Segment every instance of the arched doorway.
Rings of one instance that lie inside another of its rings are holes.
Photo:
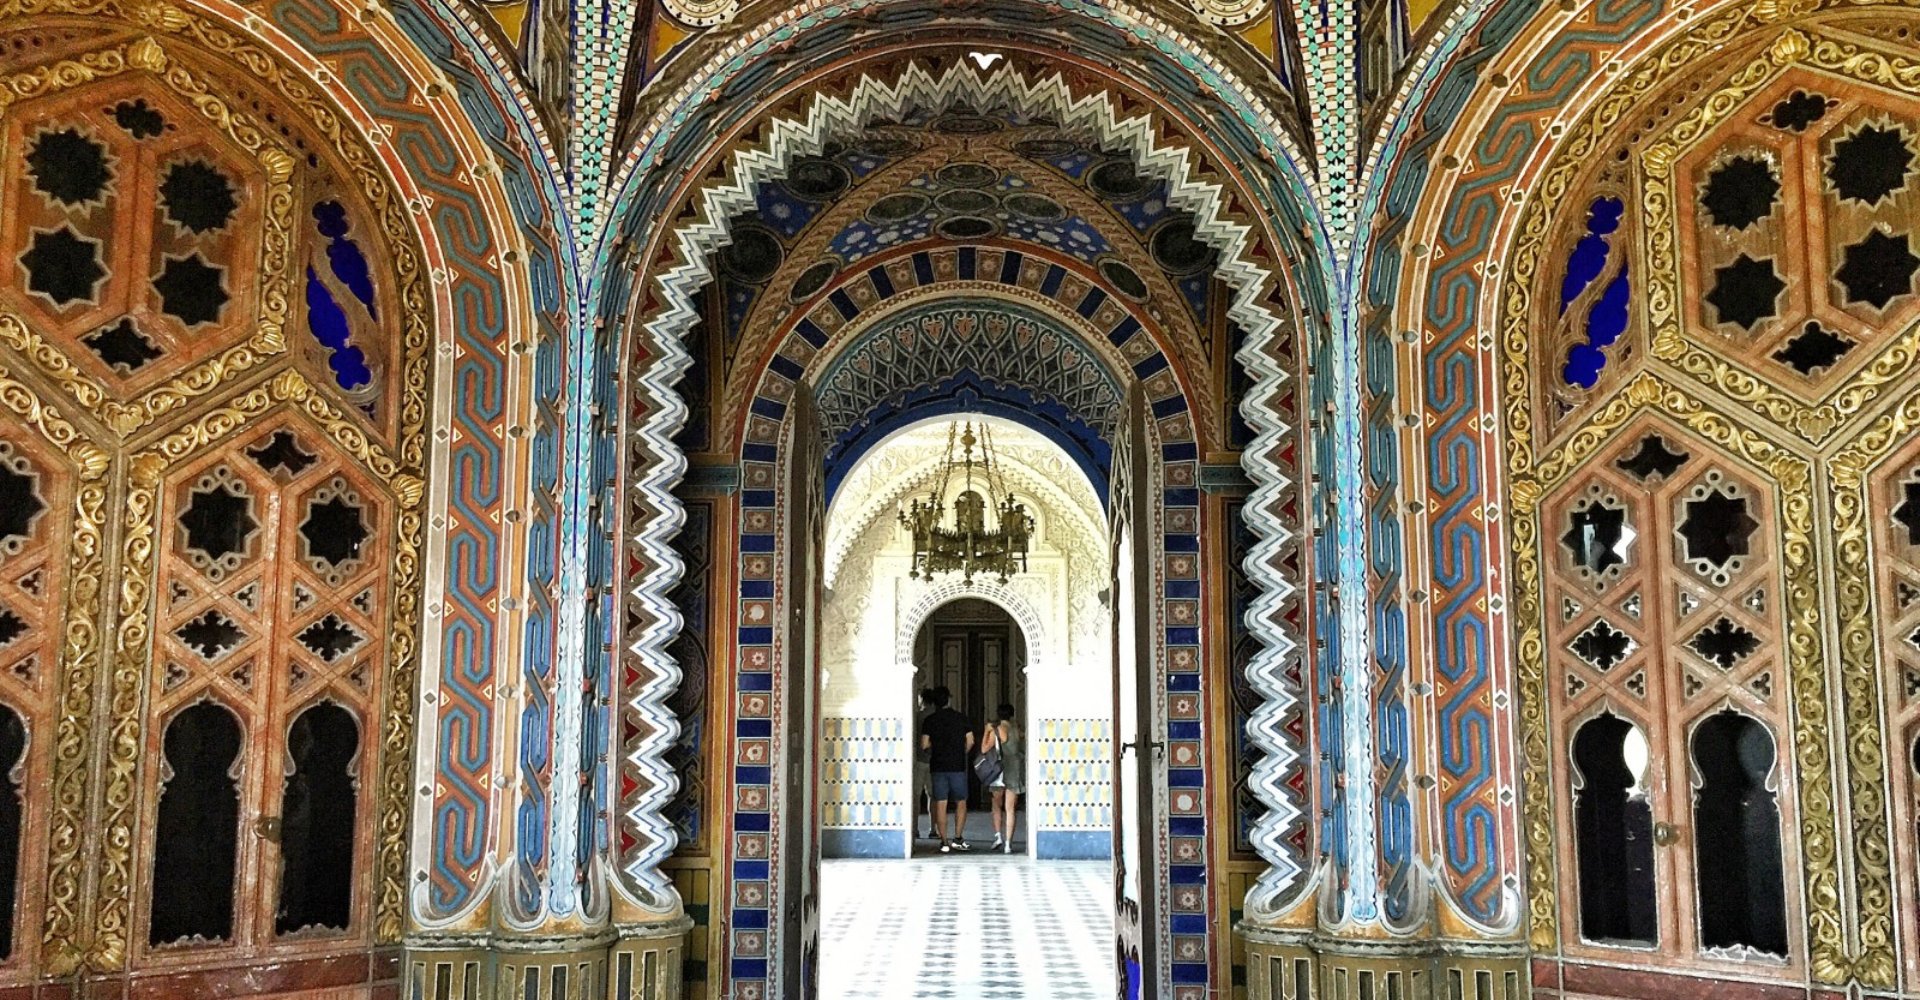
[[[942,688],[950,692],[951,707],[967,718],[976,732],[998,718],[999,706],[1012,705],[1023,731],[1025,727],[1026,683],[1026,639],[1018,624],[1004,609],[990,601],[975,597],[959,597],[941,606],[921,624],[914,639],[914,693]],[[976,814],[990,804],[990,796],[977,776],[970,777],[968,805]],[[914,798],[914,820],[921,816],[918,790]],[[968,829],[969,840],[979,839],[977,829]]]
[[[1095,482],[1049,437],[1014,420],[966,412],[922,420],[888,435],[841,477],[825,519],[819,651],[819,921],[821,998],[912,997],[931,989],[973,995],[1010,983],[1037,997],[1105,992],[1115,976],[1112,908],[1113,618],[1106,590],[1110,573],[1106,520]],[[896,512],[938,486],[950,424],[956,420],[994,437],[999,475],[1034,517],[1027,564],[1009,577],[914,574],[912,535],[899,525]],[[946,811],[952,851],[941,852],[917,746],[930,708],[917,697],[932,688],[944,688],[977,743],[1002,704],[1011,705],[1022,757],[1010,843],[999,845],[987,787],[968,770],[965,817]]]
[[[1286,482],[1248,501],[1275,516],[1249,520],[1266,542],[1248,570],[1263,581],[1300,565],[1300,420],[1275,424],[1268,409],[1296,410],[1305,396],[1288,391],[1257,412],[1238,405],[1250,390],[1224,373],[1280,342],[1288,286],[1261,278],[1281,256],[1251,230],[1222,224],[1220,189],[1152,154],[1158,140],[1121,128],[1118,107],[1078,97],[1075,83],[1037,75],[1010,49],[1004,65],[979,73],[946,63],[929,64],[938,86],[885,89],[891,66],[849,83],[847,102],[791,108],[818,125],[806,147],[778,147],[766,163],[702,179],[712,234],[663,251],[620,319],[634,366],[628,417],[623,533],[634,570],[616,610],[633,676],[679,678],[663,647],[677,624],[657,602],[694,558],[715,551],[699,581],[715,612],[704,624],[705,704],[676,706],[683,732],[714,732],[716,741],[687,749],[702,771],[679,786],[700,798],[708,834],[681,840],[668,870],[681,897],[719,901],[694,918],[708,957],[686,973],[742,997],[811,992],[802,968],[815,936],[815,843],[795,834],[833,803],[789,794],[799,752],[789,725],[819,676],[829,691],[843,670],[799,623],[819,616],[800,547],[816,547],[809,518],[841,490],[846,468],[907,421],[979,411],[1049,429],[1107,504],[1114,449],[1134,437],[1139,659],[1142,677],[1133,838],[1141,874],[1115,912],[1130,915],[1130,937],[1166,957],[1144,972],[1168,996],[1228,980],[1223,929],[1261,858],[1311,856],[1310,810],[1290,808],[1242,847],[1207,812],[1240,791],[1208,737],[1240,725],[1213,711],[1226,651],[1206,638],[1204,594],[1227,561],[1203,559],[1202,540],[1226,514],[1218,486],[1239,483],[1238,452],[1272,451],[1258,472]],[[1300,803],[1305,758],[1294,756],[1244,779],[1249,801]],[[1302,674],[1284,662],[1312,645],[1290,638],[1247,674],[1261,693],[1297,684]],[[659,844],[649,809],[632,810],[622,871],[644,875]],[[1299,696],[1250,723],[1278,747],[1311,723],[1284,718]],[[705,507],[735,536],[679,539],[679,513]],[[624,761],[637,787],[661,788],[655,759],[638,737]],[[1265,640],[1306,624],[1280,602],[1262,606]],[[672,683],[637,689],[630,715],[650,720]],[[1118,749],[1109,730],[1102,759],[1110,802]],[[803,492],[802,457],[824,465],[824,482]],[[1109,580],[1073,590],[1088,601],[1115,590]],[[1293,353],[1263,360],[1274,371],[1295,369]],[[1139,420],[1122,419],[1127,394],[1136,396]],[[1284,859],[1290,885],[1302,865]]]
[[[1043,858],[1107,858],[1111,852],[1112,617],[1107,589],[1106,519],[1094,482],[1078,470],[1071,456],[1044,435],[1010,420],[983,418],[995,437],[1003,477],[1034,517],[1026,569],[1008,578],[913,575],[911,537],[897,524],[897,510],[936,481],[950,419],[936,416],[892,434],[843,476],[826,517],[821,599],[820,696],[821,849],[825,858],[906,858],[912,855],[917,834],[930,830],[914,775],[918,725],[928,711],[915,703],[921,689],[945,685],[975,734],[1003,701],[1015,705],[1031,758],[1018,838],[1022,850]],[[969,808],[982,808],[986,799],[975,786]]]

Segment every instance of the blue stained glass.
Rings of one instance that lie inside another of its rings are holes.
[[[372,381],[362,350],[350,344],[351,330],[347,317],[332,294],[313,269],[308,267],[306,286],[307,318],[309,330],[329,351],[329,367],[341,388],[350,391],[365,386]]]
[[[1590,207],[1587,223],[1587,233],[1577,243],[1570,254],[1562,286],[1560,311],[1564,314],[1566,309],[1604,269],[1610,250],[1608,237],[1618,230],[1624,211],[1624,204],[1619,198],[1603,197],[1595,200]]]
[[[326,251],[330,268],[335,277],[344,284],[367,309],[370,315],[377,317],[370,266],[355,242],[348,237],[350,227],[344,207],[336,201],[325,201],[314,205],[313,214],[319,232],[331,240]]]
[[[1627,271],[1624,266],[1620,272],[1608,285],[1589,312],[1587,327],[1588,342],[1595,346],[1604,348],[1613,344],[1626,329],[1630,289]]]
[[[1603,349],[1615,343],[1626,329],[1630,296],[1630,283],[1624,266],[1605,289],[1589,311],[1586,326],[1586,341],[1570,348],[1562,375],[1567,384],[1590,390],[1596,384],[1608,358]]]

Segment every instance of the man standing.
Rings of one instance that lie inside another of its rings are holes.
[[[931,703],[935,710],[922,723],[921,748],[928,751],[932,792],[932,807],[935,830],[941,841],[941,853],[949,853],[955,849],[966,851],[971,849],[964,836],[968,793],[968,760],[974,745],[972,727],[963,715],[949,707],[951,692],[943,685],[932,690]],[[957,802],[957,833],[950,837],[947,817],[949,802]]]

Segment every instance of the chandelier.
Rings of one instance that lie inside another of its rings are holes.
[[[913,499],[909,508],[898,512],[898,522],[912,533],[913,557],[909,578],[931,578],[934,574],[960,572],[970,584],[975,574],[996,574],[1002,584],[1015,573],[1024,571],[1033,519],[1005,486],[996,463],[990,432],[983,422],[977,437],[970,421],[950,424],[944,462],[926,497]],[[945,524],[946,498],[957,474],[962,491],[953,500],[953,519]]]

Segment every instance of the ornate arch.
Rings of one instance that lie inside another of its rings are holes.
[[[1497,27],[1521,39],[1484,66],[1503,93],[1465,102],[1458,125],[1413,137],[1416,153],[1384,183],[1388,244],[1378,245],[1369,292],[1382,307],[1366,328],[1376,356],[1424,376],[1418,400],[1395,401],[1389,377],[1369,380],[1369,419],[1387,423],[1408,407],[1434,430],[1425,437],[1369,437],[1370,467],[1389,471],[1370,487],[1370,503],[1390,509],[1402,474],[1433,498],[1405,524],[1409,564],[1435,566],[1430,613],[1417,620],[1410,653],[1432,644],[1438,723],[1443,734],[1465,717],[1444,706],[1477,706],[1469,714],[1511,729],[1519,760],[1500,762],[1499,738],[1470,769],[1524,793],[1499,828],[1525,846],[1531,944],[1541,954],[1579,947],[1559,910],[1568,889],[1556,876],[1554,687],[1567,671],[1554,617],[1543,623],[1543,591],[1559,592],[1560,543],[1538,520],[1562,508],[1553,490],[1599,444],[1600,427],[1623,425],[1633,413],[1660,415],[1698,435],[1713,453],[1743,454],[1779,489],[1789,601],[1802,573],[1817,572],[1827,530],[1803,520],[1793,496],[1821,491],[1828,459],[1813,456],[1861,433],[1830,490],[1859,489],[1845,500],[1850,522],[1865,535],[1881,530],[1866,516],[1887,494],[1861,476],[1856,485],[1840,485],[1881,459],[1883,444],[1846,402],[1879,393],[1903,400],[1907,361],[1871,352],[1889,379],[1859,381],[1853,361],[1812,381],[1845,388],[1810,404],[1753,389],[1778,382],[1799,386],[1786,371],[1758,378],[1732,347],[1708,347],[1709,372],[1687,329],[1713,304],[1677,294],[1675,244],[1690,238],[1675,216],[1701,215],[1694,147],[1732,114],[1749,123],[1767,109],[1740,109],[1799,65],[1837,68],[1848,53],[1856,66],[1882,66],[1872,41],[1895,31],[1891,8],[1717,5],[1681,20],[1656,2],[1523,19]],[[1807,931],[1814,982],[1892,984],[1894,889],[1871,863],[1843,888],[1833,860],[1845,841],[1859,859],[1886,857],[1881,751],[1830,757],[1825,741],[1784,747],[1814,731],[1842,730],[1834,746],[1881,745],[1881,711],[1871,656],[1851,656],[1837,670],[1802,660],[1793,669],[1795,740],[1783,747],[1799,766]],[[1590,388],[1554,386],[1562,377],[1570,337],[1608,286],[1631,274],[1627,322]],[[1653,207],[1614,235],[1592,234],[1613,249],[1588,292],[1555,302],[1560,280],[1571,272],[1568,255],[1586,227],[1590,201],[1608,193]],[[1838,585],[1856,597],[1848,628],[1872,628],[1873,585],[1863,545],[1839,572],[1860,578]],[[1427,807],[1448,838],[1463,807],[1501,815],[1457,783]],[[1473,911],[1471,884],[1485,873],[1448,863],[1440,869],[1451,896]],[[1844,814],[1825,785],[1858,782],[1875,815]],[[1617,145],[1637,144],[1625,177],[1601,184]],[[1512,643],[1499,617],[1480,614],[1470,600],[1513,614]],[[1375,611],[1398,609],[1398,587],[1375,595]],[[1517,885],[1519,857],[1494,856]],[[1880,344],[1906,344],[1908,318]],[[1484,636],[1477,649],[1448,643],[1448,636]],[[1533,192],[1519,211],[1505,210],[1517,191]],[[1602,77],[1570,71],[1586,65],[1610,65]],[[1853,692],[1835,697],[1833,719],[1819,691]],[[1448,71],[1474,76],[1477,56]],[[1487,500],[1509,501],[1498,513],[1478,513]],[[1878,86],[1905,91],[1891,76],[1873,76]],[[1677,125],[1641,119],[1659,108]],[[1842,644],[1809,632],[1796,642]],[[1790,613],[1783,628],[1813,628]]]
[[[1362,498],[1370,534],[1367,615],[1378,626],[1409,630],[1408,642],[1377,646],[1373,656],[1379,677],[1372,697],[1383,731],[1372,755],[1388,777],[1375,794],[1374,814],[1428,817],[1382,835],[1369,867],[1378,873],[1389,920],[1417,920],[1415,885],[1424,878],[1415,830],[1427,825],[1441,837],[1432,877],[1468,919],[1491,931],[1512,926],[1517,917],[1519,854],[1507,846],[1520,841],[1517,809],[1498,800],[1503,771],[1499,748],[1512,740],[1512,707],[1495,706],[1496,691],[1507,690],[1505,636],[1464,596],[1486,586],[1502,544],[1475,524],[1471,502],[1501,477],[1490,446],[1498,425],[1472,417],[1491,406],[1486,377],[1490,341],[1474,334],[1492,319],[1479,264],[1494,261],[1484,285],[1505,280],[1498,263],[1516,222],[1507,192],[1533,189],[1542,155],[1602,93],[1601,80],[1583,68],[1647,50],[1681,26],[1654,3],[1595,5],[1572,16],[1545,14],[1530,20],[1523,0],[1473,28],[1450,61],[1431,63],[1428,72],[1451,83],[1427,91],[1427,105],[1402,117],[1404,136],[1392,166],[1378,173],[1368,196],[1382,208],[1365,238],[1365,307],[1358,319],[1361,421],[1366,434]],[[1422,651],[1431,644],[1440,731],[1462,733],[1449,792],[1413,786],[1415,769],[1434,766],[1409,753],[1414,685],[1427,682]],[[1502,82],[1498,96],[1472,103],[1469,82],[1484,76]],[[1397,429],[1408,412],[1434,415],[1425,435]],[[1415,398],[1402,398],[1402,364],[1419,373]],[[1412,512],[1406,505],[1413,484],[1436,497]],[[1435,582],[1408,578],[1410,567],[1433,565]],[[1467,728],[1490,724],[1486,738],[1466,738]],[[1416,594],[1428,610],[1413,613]],[[1466,823],[1469,813],[1490,822]]]
[[[780,630],[770,625],[783,619],[781,566],[793,545],[783,513],[799,500],[789,494],[796,405],[816,376],[803,367],[792,380],[777,373],[778,354],[760,378],[761,391],[735,441],[740,457],[739,546],[736,574],[740,626],[732,637],[733,685],[750,701],[752,717],[778,719],[779,708],[761,692],[782,690],[793,667]],[[1167,692],[1168,716],[1198,734],[1208,725],[1196,687],[1202,664],[1195,595],[1199,577],[1198,465],[1191,422],[1175,410],[1152,426],[1147,443],[1153,476],[1150,489],[1160,530],[1150,535],[1155,554],[1157,603],[1141,613],[1161,638],[1151,665],[1156,688]],[[795,862],[775,856],[770,842],[758,837],[736,846],[728,857],[767,867],[765,880],[756,877],[750,894],[732,897],[729,925],[769,928],[734,946],[729,982],[739,992],[756,995],[781,987],[777,961],[782,949],[803,947],[803,942],[780,939],[774,917],[784,904],[781,866]],[[732,740],[730,758],[749,762],[756,785],[730,812],[735,829],[779,829],[783,776],[794,773],[793,748],[743,733]],[[1190,752],[1169,767],[1170,798],[1181,816],[1199,815],[1212,780],[1202,754]],[[1084,322],[1060,330],[1080,341],[1080,350],[1091,353],[1096,329]],[[1189,889],[1180,907],[1203,912],[1209,903],[1204,893]],[[831,340],[811,355],[817,370],[837,353]],[[1171,895],[1171,871],[1145,890]],[[1139,933],[1169,936],[1166,925],[1139,929]],[[839,335],[849,339],[857,335],[848,328]],[[1186,398],[1176,394],[1175,400],[1184,410]]]
[[[1033,668],[1032,650],[1045,650],[1052,656],[1059,652],[1051,643],[1059,640],[1045,632],[1041,617],[1028,600],[1012,588],[993,580],[981,580],[971,584],[947,579],[935,585],[908,607],[899,622],[895,637],[896,665],[911,665],[915,641],[922,626],[941,607],[961,598],[972,597],[990,602],[1008,613],[1018,625],[1026,639],[1029,651],[1028,670]]]
[[[1120,123],[1102,99],[1076,97],[1063,77],[1037,84],[1008,69],[985,78],[957,65],[936,76],[911,63],[896,82],[886,84],[862,76],[848,98],[824,97],[810,106],[806,123],[772,122],[762,151],[736,156],[730,184],[701,194],[694,203],[702,219],[723,219],[748,204],[754,183],[779,176],[789,158],[818,149],[832,130],[913,101],[943,108],[966,102],[1014,102],[1084,126],[1136,150],[1151,170],[1169,169],[1179,200],[1213,221],[1203,227],[1204,238],[1229,248],[1224,271],[1240,286],[1232,311],[1248,325],[1253,346],[1241,359],[1269,382],[1253,390],[1258,404],[1248,412],[1259,434],[1252,463],[1259,478],[1284,482],[1274,458],[1291,429],[1258,409],[1281,397],[1274,390],[1286,378],[1267,354],[1280,321],[1263,304],[1263,296],[1284,297],[1283,287],[1270,284],[1267,269],[1239,256],[1255,235],[1218,215],[1225,198],[1219,189],[1193,183],[1184,163],[1162,151],[1133,123]],[[700,222],[663,244],[678,263],[657,273],[665,307],[632,327],[653,360],[635,384],[644,397],[673,400],[671,387],[686,364],[677,339],[692,319],[686,296],[709,276],[709,256],[728,239],[724,224]],[[647,449],[632,456],[630,467],[652,471],[631,485],[642,510],[672,511],[675,503],[667,492],[679,468],[670,448],[661,449],[666,434],[683,418],[677,402],[650,408],[640,437]],[[650,574],[628,596],[650,621],[671,622],[671,613],[649,597],[679,571],[663,542],[676,523],[670,514],[645,518],[635,546]],[[1262,744],[1281,758],[1280,766],[1263,772],[1260,783],[1277,807],[1274,827],[1262,838],[1286,873],[1300,871],[1278,828],[1297,821],[1301,813],[1280,772],[1298,759],[1287,738],[1274,727]],[[1298,643],[1275,623],[1255,624],[1271,641],[1272,658],[1255,666],[1262,686],[1284,707],[1298,703],[1276,662]],[[1255,552],[1256,574],[1282,596],[1292,591],[1271,559],[1292,539],[1291,529],[1274,529],[1283,517],[1258,522],[1268,541]],[[649,625],[634,638],[647,650],[672,628]],[[624,301],[629,291],[619,277],[599,301]],[[648,653],[650,676],[673,669]],[[1271,489],[1256,496],[1256,508],[1274,503],[1277,494]],[[653,727],[672,724],[651,710],[642,710]],[[630,817],[641,823],[651,807],[638,802]],[[1262,726],[1279,726],[1279,712],[1261,718]],[[642,758],[629,754],[629,766],[646,767]]]
[[[1074,305],[1045,300],[1030,286],[1047,286],[1061,269],[1045,265],[1018,268],[1005,289],[967,279],[900,295],[847,319],[846,333],[813,375],[826,446],[828,497],[861,456],[896,427],[958,409],[972,409],[1016,419],[1063,448],[1104,498],[1107,478],[1104,466],[1122,395],[1118,372],[1146,373],[1158,414],[1194,413],[1176,369],[1123,308],[1099,309],[1105,293],[1075,287]],[[764,412],[780,401],[791,366],[776,361],[762,375],[748,413]],[[778,356],[784,360],[823,333],[803,319]],[[1103,338],[1076,336],[1070,328],[1091,323],[1106,327]],[[996,264],[1009,255],[989,250],[983,257]]]
[[[117,665],[102,701],[90,703],[80,676],[102,660],[74,646],[62,674],[71,687],[62,712],[83,728],[97,720],[114,734],[99,746],[112,786],[100,816],[58,815],[98,834],[59,838],[56,884],[97,855],[104,871],[90,896],[53,886],[45,969],[109,972],[149,958],[129,937],[143,932],[137,855],[151,830],[141,812],[152,680],[144,673],[179,626],[172,604],[142,610],[173,546],[169,518],[190,501],[175,492],[174,467],[253,445],[269,429],[297,492],[319,463],[345,462],[319,492],[290,494],[289,517],[310,502],[363,511],[392,570],[389,593],[338,613],[323,655],[303,665],[365,719],[369,837],[355,855],[371,894],[353,932],[383,945],[397,942],[409,918],[405,886],[429,878],[428,801],[414,796],[414,719],[448,708],[489,732],[492,700],[435,695],[485,691],[495,670],[553,655],[495,640],[501,606],[529,584],[494,572],[520,544],[500,518],[543,473],[530,456],[560,428],[506,393],[522,369],[541,367],[557,404],[564,349],[539,360],[510,356],[509,345],[548,333],[558,348],[570,297],[557,188],[521,99],[449,10],[402,6],[375,18],[297,0],[269,22],[226,4],[35,3],[9,11],[0,28],[30,27],[52,47],[16,47],[9,62],[65,57],[61,86],[126,91],[134,78],[154,81],[103,127],[123,130],[134,148],[195,120],[166,102],[188,96],[256,161],[205,152],[198,173],[259,170],[263,183],[227,189],[243,214],[262,204],[256,287],[268,305],[249,339],[175,369],[165,329],[141,327],[165,309],[186,322],[239,310],[249,276],[212,279],[221,301],[164,300],[112,341],[118,374],[92,374],[97,352],[54,343],[44,320],[1,322],[0,354],[14,352],[59,390],[39,405],[80,422],[101,472],[126,456],[130,508],[103,521],[109,546],[149,534],[122,562],[123,588],[107,596]],[[506,795],[485,779],[475,809],[453,808],[484,854],[497,848],[488,814]],[[362,691],[327,668],[342,647],[376,650],[384,666]],[[487,895],[488,859],[446,857],[465,903]],[[310,333],[319,300],[351,330],[338,344]],[[52,779],[60,803],[84,803],[85,769]],[[168,247],[173,259],[226,268],[214,249]],[[429,446],[428,425],[448,409],[460,415],[443,446]],[[243,633],[265,627],[244,602],[220,607]],[[175,225],[218,234],[214,215],[188,215],[176,200]],[[421,754],[430,787],[452,761]],[[269,488],[249,471],[221,489]],[[91,481],[77,496],[102,502],[108,485]],[[410,844],[408,813],[422,809],[421,836]],[[238,691],[252,681],[235,674],[215,682]],[[512,289],[520,282],[547,291],[531,300]],[[525,524],[551,522],[535,501]],[[417,664],[436,676],[422,697]],[[424,99],[403,81],[433,82]],[[474,117],[494,122],[491,135],[472,127]],[[497,163],[491,175],[456,165]],[[353,575],[330,571],[322,576],[343,586]],[[539,604],[514,618],[542,620]]]

